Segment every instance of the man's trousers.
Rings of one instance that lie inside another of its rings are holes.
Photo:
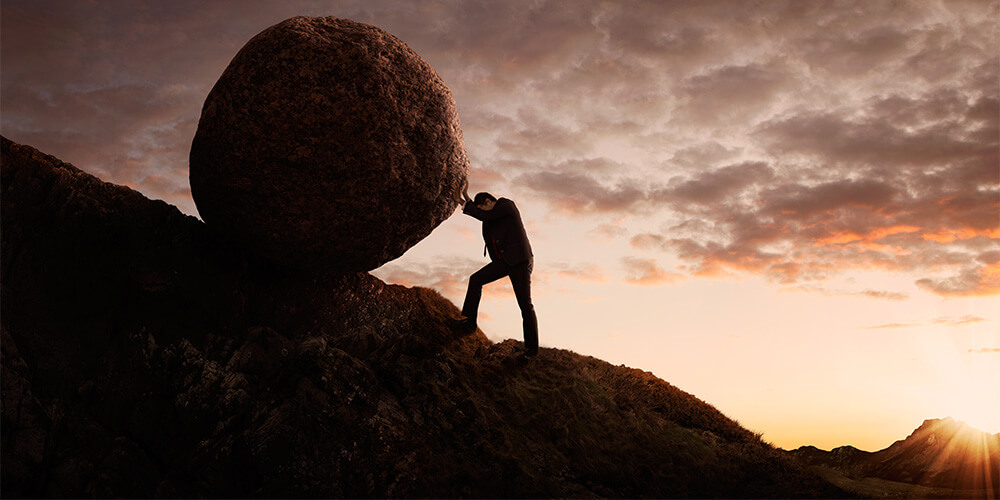
[[[533,258],[514,266],[509,266],[501,261],[492,261],[470,276],[468,290],[462,310],[462,315],[474,322],[476,321],[483,286],[504,277],[509,276],[522,317],[524,342],[527,351],[533,353],[538,352],[538,331],[536,315],[531,301],[530,286],[530,277],[533,266]]]

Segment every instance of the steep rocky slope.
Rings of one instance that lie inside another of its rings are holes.
[[[649,374],[558,349],[543,349],[539,357],[525,364],[516,354],[518,342],[490,343],[481,332],[459,337],[444,325],[457,308],[433,290],[388,285],[367,274],[332,276],[305,274],[258,259],[208,232],[200,221],[124,187],[104,183],[55,158],[2,139],[2,488],[4,496],[460,497],[531,496],[609,497],[828,497],[840,495],[711,406]]]

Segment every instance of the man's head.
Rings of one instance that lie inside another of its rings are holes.
[[[481,192],[475,195],[473,202],[477,207],[483,210],[491,210],[496,202],[496,198],[492,195],[485,192]]]

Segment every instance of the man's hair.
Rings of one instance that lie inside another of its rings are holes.
[[[481,192],[476,194],[474,198],[474,204],[478,205],[483,203],[484,201],[488,199],[496,202],[497,199],[489,193],[485,192]]]

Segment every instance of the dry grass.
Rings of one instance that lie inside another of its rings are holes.
[[[452,432],[459,438],[450,444],[462,450],[467,462],[497,462],[499,482],[493,496],[709,497],[830,497],[844,494],[806,472],[761,439],[760,434],[749,431],[707,403],[644,371],[616,365],[561,349],[542,349],[538,358],[526,362],[519,357],[521,343],[511,340],[492,345],[479,334],[446,343],[446,351],[455,364],[456,378],[439,397],[457,403],[466,419],[450,423]],[[458,311],[434,292],[419,290],[428,317],[445,318]]]

